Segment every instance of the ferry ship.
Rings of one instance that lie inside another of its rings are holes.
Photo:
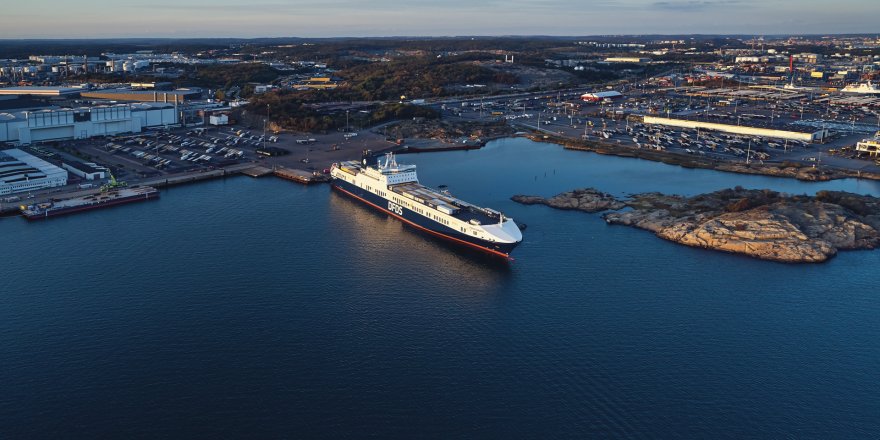
[[[160,192],[152,187],[135,187],[131,188],[119,188],[96,194],[59,201],[29,205],[20,207],[22,215],[28,220],[38,220],[61,215],[122,204],[148,200],[154,200],[159,198]]]
[[[369,155],[365,155],[363,162],[351,161],[334,164],[330,172],[332,187],[347,195],[359,200],[418,229],[447,240],[509,259],[511,251],[523,240],[521,230],[514,220],[495,210],[476,206],[451,196],[447,191],[435,190],[419,184],[415,165],[397,164],[393,153],[388,153],[374,165],[369,165]]]
[[[868,94],[880,94],[880,87],[869,81],[867,83],[853,84],[848,85],[841,89],[841,92],[849,93]]]

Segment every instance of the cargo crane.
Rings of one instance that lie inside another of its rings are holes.
[[[123,181],[118,181],[112,173],[108,170],[110,178],[109,182],[105,184],[100,187],[101,192],[107,192],[116,189],[126,187],[127,183]]]

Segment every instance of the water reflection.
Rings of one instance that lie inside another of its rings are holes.
[[[788,178],[730,173],[701,169],[691,169],[645,160],[604,155],[588,152],[566,150],[557,145],[532,141],[524,138],[493,140],[482,150],[407,155],[399,161],[418,165],[420,181],[428,186],[447,184],[455,194],[470,201],[491,206],[515,194],[533,194],[547,196],[577,188],[590,186],[617,195],[654,191],[687,195],[692,195],[740,185],[747,188],[768,189],[795,194],[807,193],[812,194],[821,190],[837,190],[880,196],[880,181],[843,179],[826,182],[806,182]]]
[[[453,244],[421,232],[362,203],[331,190],[328,216],[336,228],[338,238],[345,242],[355,244],[349,247],[352,264],[359,266],[360,270],[376,274],[385,273],[395,276],[397,271],[418,271],[419,278],[430,280],[439,287],[449,286],[448,293],[466,296],[492,294],[503,291],[513,272],[510,263],[496,257]],[[393,269],[389,269],[389,263],[393,263]]]

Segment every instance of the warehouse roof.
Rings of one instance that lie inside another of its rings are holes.
[[[0,95],[32,95],[55,96],[71,95],[72,94],[80,93],[83,90],[78,88],[60,87],[38,86],[16,86],[14,87],[10,87],[0,88]]]

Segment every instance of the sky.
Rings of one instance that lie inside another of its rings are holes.
[[[0,13],[0,38],[225,37],[289,37],[527,35],[679,34],[789,34],[880,33],[880,0],[447,0],[443,1],[401,0],[297,0],[293,1],[259,0],[249,4],[246,0],[31,0],[7,2]]]

